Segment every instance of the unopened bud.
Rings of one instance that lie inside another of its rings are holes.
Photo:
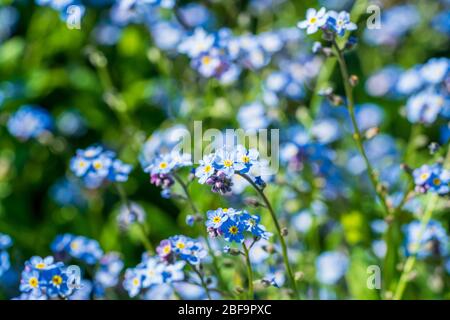
[[[380,131],[379,127],[372,127],[374,128],[370,128],[365,132],[365,136],[366,140],[369,140],[375,137]]]
[[[244,291],[245,290],[241,287],[236,287],[235,289],[238,294],[242,294]]]
[[[296,281],[302,280],[304,277],[304,273],[300,271],[296,272],[294,276]]]
[[[232,255],[236,256],[241,254],[241,251],[239,249],[235,248],[230,248],[229,254],[230,253]]]
[[[275,250],[274,246],[270,244],[268,245],[266,245],[262,246],[262,249],[268,253],[270,253],[270,254],[274,252]]]
[[[359,78],[355,75],[351,75],[349,79],[349,82],[352,87],[358,86],[357,85],[359,82]]]
[[[249,197],[244,199],[244,203],[249,206],[258,207],[264,207],[264,203],[263,205],[257,198],[253,198]]]
[[[267,279],[262,279],[261,282],[262,285],[267,288],[268,286],[269,288],[271,284],[270,281],[266,280]]]

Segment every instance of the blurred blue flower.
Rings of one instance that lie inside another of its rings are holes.
[[[416,255],[420,260],[432,256],[441,256],[445,257],[448,253],[448,247],[449,239],[445,229],[440,222],[434,220],[430,220],[423,230],[421,235],[422,229],[420,221],[413,221],[404,227],[405,239],[405,251],[407,256]]]
[[[128,180],[128,176],[132,169],[131,165],[123,163],[121,160],[117,159],[114,152],[105,150],[100,145],[93,145],[84,150],[78,148],[76,155],[70,160],[70,168],[75,175],[83,179],[83,181],[88,188],[98,188],[104,181],[117,182],[124,182]]]
[[[340,252],[334,251],[328,251],[323,253],[317,258],[316,263],[316,276],[319,281],[324,284],[331,285],[335,284],[344,276],[347,271],[349,265],[349,261],[346,255]]]
[[[61,133],[66,136],[73,137],[79,137],[86,133],[87,129],[86,128],[86,124],[85,119],[81,116],[79,112],[75,111],[66,111],[57,117],[56,122],[56,126]]]
[[[369,44],[374,46],[381,45],[396,46],[407,33],[420,24],[420,15],[415,5],[409,4],[405,4],[392,7],[383,11],[381,17],[381,22],[382,28],[376,29],[374,28],[370,29],[366,28],[364,31],[364,40]]]
[[[31,138],[37,138],[43,134],[49,132],[53,129],[53,120],[50,114],[44,109],[38,106],[30,105],[24,105],[10,117],[7,124],[8,130],[11,134],[21,140],[27,140]]]
[[[90,265],[96,264],[103,255],[103,252],[99,244],[96,240],[90,239],[83,236],[76,236],[71,234],[65,233],[67,234],[58,235],[52,243],[51,246],[51,250],[58,256],[65,257],[69,256],[80,260]]]
[[[100,258],[99,265],[94,277],[95,283],[100,285],[104,288],[108,288],[116,286],[118,283],[120,274],[124,266],[124,264],[119,254],[115,252],[109,252]]]
[[[13,7],[4,5],[4,6],[0,8],[0,43],[7,39],[11,36],[15,26],[19,18],[19,12]],[[0,100],[0,104],[1,106],[1,102]]]
[[[80,187],[76,182],[71,179],[61,178],[54,183],[51,187],[49,192],[51,197],[58,205],[63,206],[70,206],[83,207],[86,203],[86,199]]]

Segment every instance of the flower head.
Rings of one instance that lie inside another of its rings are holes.
[[[316,9],[311,8],[307,10],[306,15],[306,20],[300,22],[296,25],[301,29],[306,29],[307,33],[308,34],[312,34],[318,31],[318,29],[324,26],[327,22],[327,17],[326,10],[323,6],[318,12]]]

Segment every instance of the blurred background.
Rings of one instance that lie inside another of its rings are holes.
[[[178,124],[192,130],[194,120],[203,120],[203,128],[235,128],[249,126],[279,128],[283,144],[293,137],[301,139],[303,132],[325,149],[317,152],[329,162],[321,179],[306,171],[291,176],[282,152],[282,168],[266,190],[284,221],[290,221],[292,247],[302,253],[301,268],[311,288],[311,298],[379,298],[378,292],[366,289],[366,265],[382,263],[375,251],[380,236],[372,227],[374,221],[383,218],[351,140],[351,130],[344,108],[334,107],[317,93],[330,84],[338,93],[343,90],[335,62],[313,55],[311,49],[313,41],[320,41],[319,33],[309,37],[295,27],[309,7],[350,11],[359,29],[353,33],[358,39],[356,48],[346,56],[351,72],[358,76],[359,84],[355,90],[357,104],[361,109],[360,124],[380,128],[381,133],[367,147],[381,172],[393,199],[406,189],[407,181],[399,168],[402,161],[414,168],[428,161],[430,141],[448,146],[448,121],[441,120],[429,126],[412,125],[405,116],[405,96],[396,91],[396,85],[403,72],[434,57],[449,57],[449,1],[338,1],[232,0],[176,1],[177,13],[182,15],[182,20],[169,8],[153,7],[144,12],[122,10],[119,2],[106,0],[84,0],[78,2],[83,8],[79,29],[67,27],[68,12],[43,1],[0,0],[0,232],[10,235],[15,244],[9,249],[11,268],[0,277],[0,298],[11,298],[18,295],[18,282],[24,261],[34,255],[51,256],[50,244],[57,235],[68,232],[98,240],[103,251],[120,251],[127,267],[137,265],[143,251],[138,228],[122,232],[116,222],[121,200],[111,185],[89,190],[69,171],[69,163],[77,149],[98,143],[116,152],[119,158],[134,168],[124,187],[129,199],[144,207],[152,244],[177,233],[197,237],[199,230],[186,224],[186,216],[192,213],[186,204],[176,199],[164,199],[140,167],[144,143],[156,132],[166,132]],[[187,32],[200,27],[212,33],[227,27],[234,36],[268,34],[275,32],[261,66],[249,58],[250,67],[242,66],[239,76],[229,83],[213,78],[201,76],[191,65],[189,58],[175,49]],[[420,265],[409,298],[449,298],[449,279],[444,260],[440,258]],[[320,253],[339,248],[353,263],[346,270],[347,281],[323,291],[315,279],[315,260]],[[8,126],[8,120],[24,105],[40,106],[51,115],[51,124],[45,133],[29,139],[19,138]],[[242,199],[254,194],[250,188],[225,197],[209,192],[209,188],[194,182],[189,186],[194,200],[201,211],[242,204]],[[297,69],[303,75],[290,91],[276,89],[276,76]],[[381,30],[367,30],[366,21],[371,15],[366,10],[371,3],[381,7]],[[434,216],[448,232],[450,217],[444,205]],[[413,220],[415,210],[412,203],[410,211],[405,209],[401,216],[402,225]],[[282,184],[284,180],[301,188],[302,196],[296,195]],[[399,251],[396,263],[401,263],[403,237],[399,232]],[[282,49],[270,51],[270,45],[282,38]]]

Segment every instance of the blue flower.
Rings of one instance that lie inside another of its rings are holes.
[[[142,287],[142,283],[143,275],[141,270],[135,269],[127,269],[125,273],[124,279],[123,286],[128,293],[130,297],[134,297],[138,295]]]
[[[207,212],[207,216],[206,227],[209,228],[219,229],[222,224],[227,220],[229,216],[224,211],[222,208],[220,208],[216,210],[211,210]]]
[[[8,129],[11,134],[21,140],[28,140],[31,138],[37,138],[46,132],[50,132],[53,128],[53,120],[49,113],[44,109],[38,106],[30,105],[21,106],[20,109],[9,118],[7,125]]]
[[[242,162],[238,162],[237,155],[235,150],[224,148],[220,148],[222,149],[217,150],[214,156],[214,161],[213,165],[215,169],[219,170],[224,173],[227,177],[231,178],[234,175],[235,171],[242,171],[245,167]]]
[[[8,248],[12,245],[12,240],[10,236],[2,233],[0,233],[0,250],[4,250]]]
[[[444,106],[450,104],[443,96],[437,93],[428,90],[419,93],[409,98],[407,102],[406,109],[407,117],[410,122],[415,123],[419,123],[430,124],[434,123],[438,116],[441,111],[443,110]]]
[[[416,186],[416,191],[423,193],[430,191],[438,194],[444,196],[450,193],[450,171],[444,168],[439,164],[430,165],[424,165],[418,168],[413,171],[414,182]]]
[[[328,15],[327,25],[337,34],[342,37],[345,33],[345,31],[352,31],[357,29],[357,28],[356,24],[352,23],[350,20],[350,15],[347,11],[342,11],[338,13],[334,11],[330,11],[329,10]]]
[[[225,221],[220,227],[220,231],[223,235],[224,239],[229,242],[233,242],[242,243],[244,240],[244,232],[246,228],[245,224],[239,221],[230,218]]]
[[[184,274],[183,269],[185,265],[185,261],[179,261],[172,264],[166,265],[162,273],[164,283],[170,283],[174,282],[181,281],[184,279]]]
[[[246,227],[246,231],[247,231],[251,232],[254,237],[261,238],[267,240],[272,236],[272,234],[266,231],[265,227],[264,226],[260,224],[260,216],[256,215],[250,215],[248,212],[244,211],[242,215],[239,215],[240,220]]]
[[[39,272],[35,270],[25,270],[22,274],[22,276],[20,284],[20,291],[26,293],[30,293],[36,296],[40,296],[42,293],[42,289],[45,285],[41,282],[41,278]]]
[[[68,275],[60,268],[54,268],[43,274],[43,279],[46,283],[46,294],[50,297],[65,297],[71,294],[72,290],[68,284]]]
[[[316,32],[327,23],[327,18],[326,9],[323,7],[318,11],[312,8],[308,9],[306,13],[306,20],[300,22],[296,25],[301,29],[306,29],[307,33],[308,34],[312,34]]]
[[[450,67],[450,59],[446,58],[432,58],[425,63],[420,69],[420,74],[425,81],[431,85],[435,85],[440,83],[444,81],[446,77],[449,73]]]
[[[200,54],[208,52],[212,47],[215,41],[214,35],[207,34],[205,30],[201,28],[196,28],[193,34],[182,41],[178,48],[178,52],[187,54],[191,58],[197,58]]]
[[[347,270],[349,263],[348,258],[342,253],[335,251],[330,251],[322,253],[317,259],[316,262],[316,276],[319,281],[324,284],[333,285],[337,283],[345,274]]]

